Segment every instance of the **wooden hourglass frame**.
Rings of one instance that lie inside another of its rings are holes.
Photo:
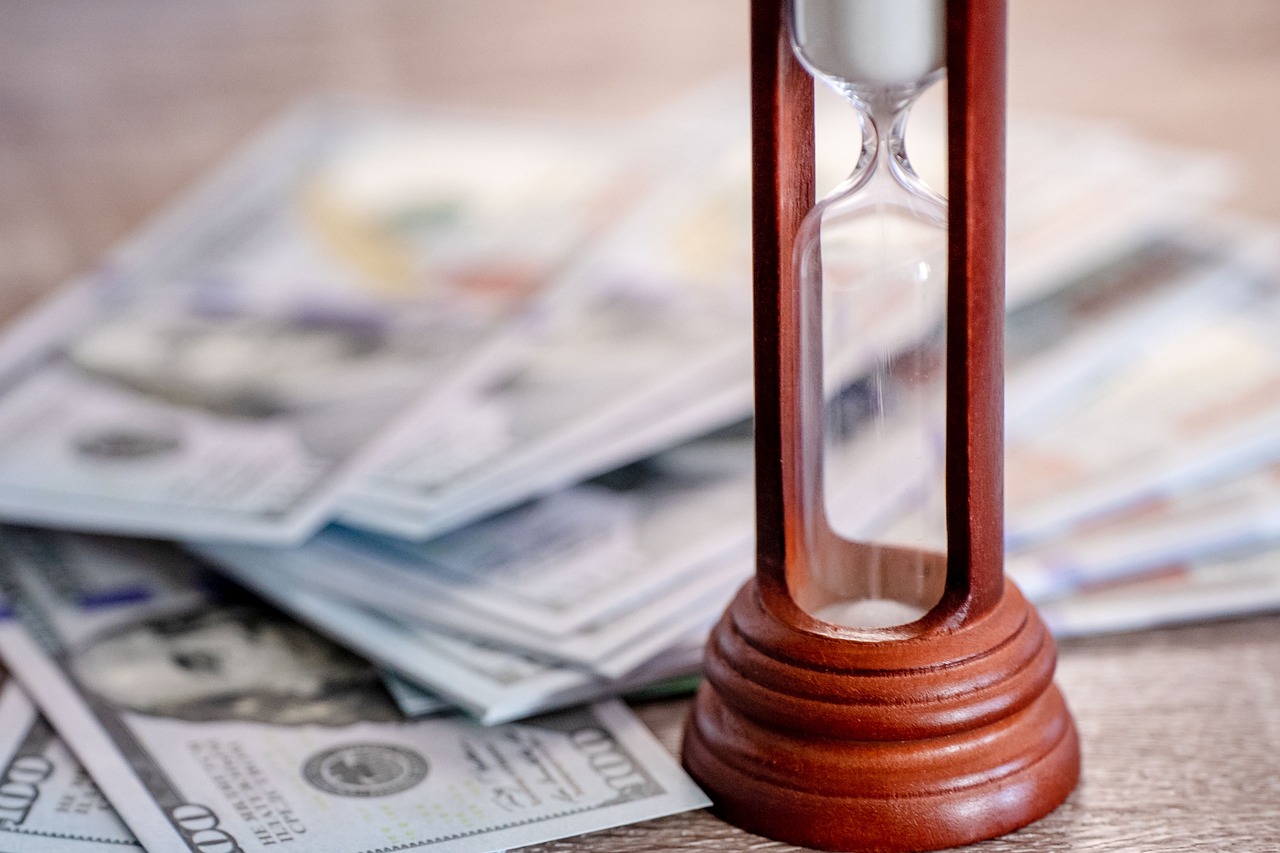
[[[813,81],[792,53],[783,0],[751,0],[757,573],[731,604],[707,644],[706,674],[685,733],[684,765],[713,798],[718,815],[741,827],[782,841],[833,850],[929,851],[1001,835],[1046,815],[1069,795],[1079,776],[1079,736],[1053,678],[1056,656],[1052,639],[1035,611],[1003,575],[1002,500],[1005,0],[947,0],[946,63],[948,82],[949,214],[947,249],[945,485],[947,521],[945,588],[940,602],[920,621],[890,629],[850,630],[818,620],[797,605],[792,590],[805,561],[801,509],[803,448],[822,424],[802,423],[802,334],[794,246],[800,223],[814,204]]]

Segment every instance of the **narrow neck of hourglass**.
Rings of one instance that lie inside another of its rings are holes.
[[[858,85],[828,80],[856,111],[861,137],[854,167],[848,178],[826,196],[828,200],[849,196],[855,191],[865,194],[867,203],[874,203],[884,191],[894,195],[899,188],[906,189],[908,197],[924,200],[933,217],[945,216],[946,198],[922,182],[911,163],[906,150],[906,128],[911,109],[922,93],[944,74],[940,72],[909,84],[885,85]]]
[[[908,110],[924,87],[918,85],[902,86],[857,86],[849,85],[841,91],[855,108],[873,120],[878,127],[887,130],[898,115]]]

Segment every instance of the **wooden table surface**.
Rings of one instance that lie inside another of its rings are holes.
[[[0,318],[8,317],[90,263],[294,100],[319,90],[385,94],[453,105],[566,115],[622,115],[648,109],[700,82],[745,67],[746,0],[7,0],[0,0]],[[975,850],[1280,851],[1280,618],[1257,619],[1071,643],[1061,648],[1060,680],[1077,715],[1085,750],[1084,783],[1063,808],[1033,827]],[[1280,4],[1272,0],[1012,0],[1011,99],[1015,107],[1112,118],[1154,138],[1228,150],[1238,157],[1245,175],[1233,212],[1280,219]],[[772,849],[700,812],[544,846],[544,850]],[[642,716],[676,750],[685,702],[643,706]]]

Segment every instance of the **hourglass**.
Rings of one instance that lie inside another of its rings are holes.
[[[944,200],[917,177],[906,151],[905,134],[911,103],[944,73],[945,25],[941,0],[793,0],[790,30],[794,52],[808,72],[842,94],[858,115],[862,143],[851,176],[816,205],[805,218],[796,237],[794,274],[799,306],[799,412],[802,425],[824,424],[824,442],[800,447],[801,487],[796,506],[804,522],[801,562],[790,574],[791,593],[804,610],[824,621],[853,628],[901,625],[920,618],[941,598],[946,562],[942,476],[945,445],[946,213]],[[848,388],[843,380],[861,372],[865,378]]]
[[[1041,620],[1002,572],[1002,427],[1004,0],[752,0],[753,236],[756,397],[757,570],[712,633],[705,660],[706,674],[685,733],[684,762],[728,821],[779,840],[833,850],[933,850],[1003,834],[1042,816],[1066,799],[1079,777],[1079,737],[1053,681],[1054,646]],[[847,181],[813,204],[813,81],[806,69],[845,95],[863,127],[857,163]],[[948,81],[948,203],[916,175],[904,144],[910,105],[944,70]]]

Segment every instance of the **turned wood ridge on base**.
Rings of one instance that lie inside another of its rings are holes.
[[[949,0],[946,10],[950,198],[946,338],[946,472],[947,551],[942,601],[918,622],[892,628],[848,629],[817,620],[796,605],[787,582],[800,583],[804,559],[800,498],[808,430],[822,426],[802,423],[801,350],[800,318],[793,249],[797,228],[814,203],[813,81],[793,56],[781,0],[751,0],[757,570],[712,633],[706,656],[707,680],[698,694],[685,735],[684,765],[714,799],[716,814],[745,829],[786,842],[836,851],[924,851],[954,846],[1010,832],[1050,812],[1070,794],[1079,776],[1079,736],[1053,679],[1056,649],[1037,613],[1003,576],[1002,517],[1005,33],[1005,0]]]

